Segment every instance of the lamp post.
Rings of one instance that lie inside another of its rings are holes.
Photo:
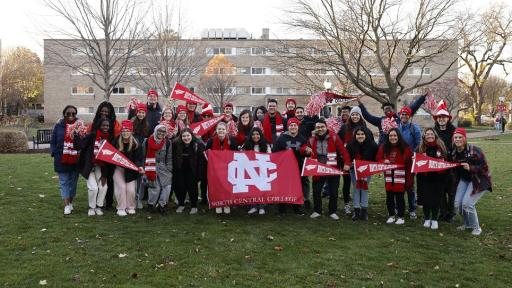
[[[325,87],[325,92],[331,92],[332,87],[332,83],[327,79],[323,82],[324,89]],[[322,110],[322,113],[325,118],[328,118],[330,115],[330,111],[328,106],[326,105],[325,105]]]

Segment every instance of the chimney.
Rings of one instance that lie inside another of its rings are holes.
[[[264,40],[269,40],[269,28],[263,28],[262,31],[261,39]]]

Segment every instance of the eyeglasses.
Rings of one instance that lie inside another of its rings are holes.
[[[66,111],[65,116],[76,116],[77,113],[73,112],[67,112]]]

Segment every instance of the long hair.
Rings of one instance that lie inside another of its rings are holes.
[[[355,135],[355,129],[361,127],[366,127],[366,123],[362,115],[358,113],[360,115],[360,119],[358,123],[354,123],[351,117],[351,115],[350,114],[346,124],[345,126],[344,124],[345,133],[348,133],[352,135]]]
[[[370,130],[362,126],[359,126],[354,129],[353,134],[352,140],[348,143],[348,145],[354,153],[354,155],[361,153],[370,149],[373,149],[376,145]],[[356,135],[358,131],[363,131],[366,137],[363,143],[359,143],[356,139]]]
[[[177,143],[184,144],[184,143],[181,136],[182,136],[183,133],[188,132],[192,137],[192,139],[191,144],[199,141],[197,137],[195,137],[193,131],[189,128],[185,128],[179,132],[179,134],[176,138],[175,143]]]
[[[265,106],[259,106],[255,108],[253,115],[253,120],[255,121],[260,120],[257,117],[257,111],[259,110],[263,111],[263,114],[266,114],[267,112],[267,110]]]
[[[136,116],[134,116],[131,120],[133,123],[133,129],[135,134],[140,135],[144,137],[147,137],[149,134],[149,129],[147,121],[147,115],[141,120]]]
[[[398,141],[396,145],[402,154],[404,152],[408,145],[407,144],[404,140],[398,128],[391,128],[388,132],[385,137],[384,148],[383,147],[385,155],[389,155],[393,146],[393,145],[389,140],[389,134],[393,131],[395,131],[398,137]]]
[[[113,105],[109,102],[105,101],[101,103],[100,103],[96,111],[95,116],[93,120],[92,125],[93,130],[98,130],[101,124],[101,115],[100,111],[106,106],[109,111],[108,119],[110,123],[110,126],[109,133],[113,134],[114,132],[116,117],[115,111]]]
[[[128,145],[128,152],[132,151],[137,149],[139,145],[138,141],[136,140],[132,133],[130,136],[130,137]],[[121,134],[118,138],[118,147],[121,152],[122,150],[123,152],[125,143],[123,141],[122,136]]]
[[[245,109],[239,114],[238,119],[237,128],[239,131],[243,131],[247,129],[248,126],[249,128],[249,129],[254,126],[254,121],[251,114],[251,111],[247,109]],[[249,117],[249,122],[247,127],[244,127],[241,120],[242,116],[245,115],[246,113]]]
[[[263,134],[263,132],[260,128],[256,127],[253,127],[250,131],[249,135],[247,135],[247,139],[243,145],[243,150],[254,150],[255,145],[259,145],[260,151],[261,152],[267,152],[268,143]],[[256,144],[252,139],[252,135],[255,131],[256,132],[260,135],[260,140]]]
[[[421,153],[426,153],[427,147],[427,143],[425,139],[425,136],[426,132],[431,131],[434,133],[435,140],[438,150],[440,150],[443,158],[447,157],[447,149],[444,143],[440,138],[436,132],[434,128],[429,127],[424,129],[422,135],[422,140],[418,148],[418,152]]]

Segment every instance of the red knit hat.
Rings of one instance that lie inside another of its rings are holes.
[[[177,107],[176,114],[179,114],[181,112],[187,112],[187,108],[183,105],[180,105]]]
[[[466,138],[467,140],[467,137],[466,130],[463,128],[459,128],[461,127],[457,128],[456,128],[453,134],[454,135],[459,134],[463,136],[465,140]]]
[[[121,124],[121,131],[126,130],[130,131],[131,133],[133,130],[133,125],[132,121],[128,120],[123,120]]]
[[[287,98],[286,102],[285,103],[286,106],[289,102],[293,102],[295,105],[296,107],[297,105],[297,103],[295,99],[293,98]]]
[[[202,107],[201,114],[202,116],[207,115],[213,116],[213,107],[208,103],[204,103]]]
[[[229,107],[233,108],[233,104],[231,102],[227,102],[224,104],[224,108]]]
[[[289,119],[288,118],[287,125],[288,126],[293,123],[298,124],[296,125],[300,126],[300,122],[297,118],[293,117]]]
[[[138,105],[137,103],[136,109],[136,113],[140,111],[141,110],[142,110],[147,113],[147,105],[143,103],[139,103]]]
[[[152,94],[156,96],[156,97],[160,97],[159,96],[156,90],[153,89],[149,89],[148,93],[147,91],[147,96],[148,96]]]
[[[410,118],[412,114],[412,110],[407,106],[403,106],[405,107],[401,108],[399,115],[400,113],[400,115],[404,113],[408,115]]]

